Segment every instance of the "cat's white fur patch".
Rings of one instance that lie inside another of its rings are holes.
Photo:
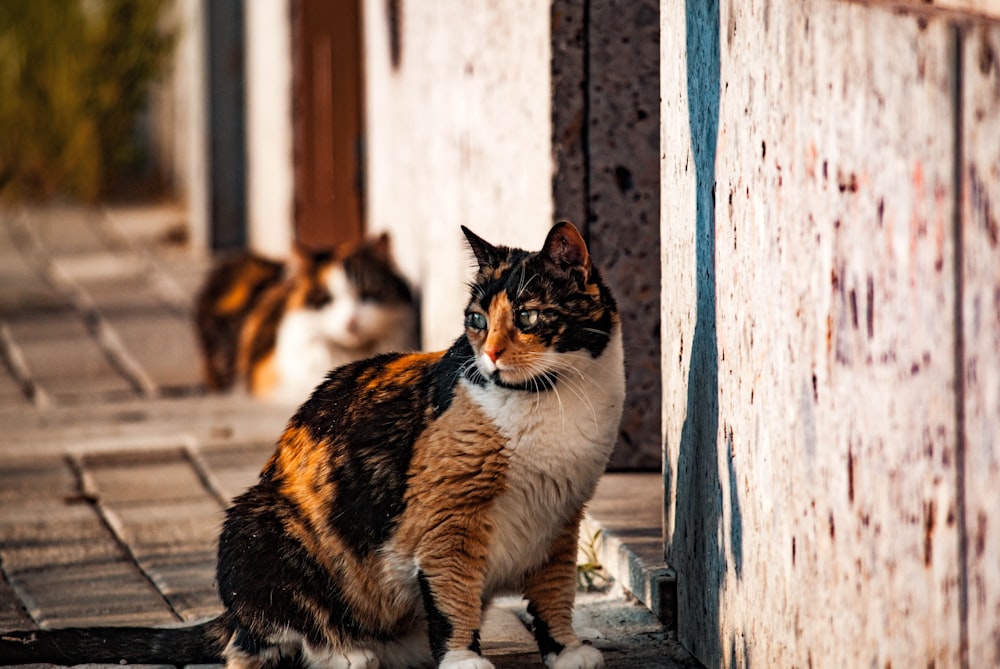
[[[615,327],[606,348],[596,360],[586,351],[552,354],[561,358],[559,366],[571,365],[572,370],[564,370],[554,388],[540,392],[509,390],[494,385],[480,386],[463,381],[469,394],[508,440],[510,464],[507,477],[507,490],[496,499],[492,516],[495,529],[487,565],[487,596],[499,591],[517,587],[524,574],[546,560],[551,543],[566,522],[592,495],[616,439],[625,396],[624,355],[620,325]]]
[[[313,648],[307,644],[303,644],[303,657],[305,666],[311,669],[379,669],[380,665],[379,659],[372,650],[366,648],[345,650],[322,649],[318,650]]]
[[[418,625],[406,637],[387,642],[372,644],[381,659],[380,669],[411,669],[419,667],[435,667],[429,643],[426,625]]]
[[[493,663],[471,651],[448,651],[443,658],[437,669],[494,669]]]
[[[581,645],[576,647],[564,649],[558,656],[551,652],[545,659],[546,666],[552,669],[601,669],[605,666],[603,656],[597,649],[587,645]]]

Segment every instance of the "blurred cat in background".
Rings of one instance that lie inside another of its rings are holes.
[[[330,250],[317,251],[297,248],[290,263],[281,263],[247,252],[223,260],[209,274],[198,295],[196,307],[196,327],[202,354],[205,386],[210,390],[226,390],[240,380],[255,397],[286,403],[301,403],[332,368],[379,353],[408,351],[417,348],[417,310],[412,292],[393,264],[389,236],[384,233],[374,238]]]

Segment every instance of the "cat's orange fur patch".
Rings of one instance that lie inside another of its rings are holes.
[[[419,380],[423,375],[428,367],[438,362],[444,354],[443,351],[427,353],[413,353],[401,356],[387,363],[384,367],[374,370],[372,374],[366,378],[363,377],[365,391],[370,392],[376,391],[383,387],[406,386]]]
[[[337,445],[315,440],[305,426],[289,426],[283,434],[279,447],[269,463],[281,477],[282,492],[301,512],[300,516],[284,518],[285,529],[299,540],[322,566],[332,574],[349,574],[343,594],[350,602],[354,615],[364,624],[374,628],[390,629],[400,622],[395,614],[391,594],[387,593],[379,574],[353,556],[339,535],[328,527],[328,517],[330,512],[329,501],[335,497],[337,485],[331,480],[330,472],[338,467],[343,453]],[[301,604],[310,608],[320,621],[330,613],[304,599]],[[338,643],[335,633],[331,631],[330,643]]]
[[[494,297],[490,304],[488,314],[489,327],[484,345],[484,350],[504,351],[513,341],[516,334],[511,313],[512,309],[506,293],[501,292]]]
[[[244,307],[249,298],[250,290],[250,286],[245,283],[237,283],[225,294],[216,302],[216,310],[222,314],[233,314]]]
[[[450,407],[415,444],[408,476],[410,481],[406,496],[406,507],[393,542],[393,550],[414,556],[428,580],[437,604],[453,625],[450,649],[467,648],[480,624],[481,615],[480,598],[484,585],[484,575],[492,527],[490,516],[491,505],[505,489],[509,455],[505,448],[507,442],[492,422],[462,389],[458,389]]]
[[[278,372],[273,352],[253,366],[248,379],[248,385],[253,393],[260,396],[267,396],[277,387],[280,382],[280,376]]]
[[[548,561],[539,569],[530,574],[524,590],[524,596],[536,606],[537,612],[548,624],[553,638],[563,642],[576,637],[572,627],[572,606],[576,590],[576,565],[579,529],[583,514],[582,507],[571,520],[564,526],[551,547]]]

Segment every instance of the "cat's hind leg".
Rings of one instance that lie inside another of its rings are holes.
[[[317,647],[307,643],[303,643],[303,664],[308,669],[379,669],[380,665],[379,659],[373,650],[366,648],[358,648],[342,649],[325,646]]]
[[[295,654],[293,649],[262,641],[243,627],[238,627],[233,633],[223,653],[226,669],[272,669],[279,666],[283,658]]]

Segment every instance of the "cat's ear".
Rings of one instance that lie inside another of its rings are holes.
[[[368,242],[369,247],[376,258],[386,264],[391,264],[392,259],[391,244],[391,239],[388,232],[383,232]]]
[[[288,266],[292,273],[295,274],[306,272],[311,263],[312,255],[312,250],[299,240],[293,240]]]
[[[498,249],[481,238],[463,225],[461,228],[478,263],[480,268],[494,267],[498,264],[499,256]]]
[[[585,283],[589,281],[591,270],[591,261],[585,241],[576,227],[570,221],[560,221],[550,230],[545,241],[541,254],[545,259],[564,272],[571,274],[577,272],[581,273]]]

